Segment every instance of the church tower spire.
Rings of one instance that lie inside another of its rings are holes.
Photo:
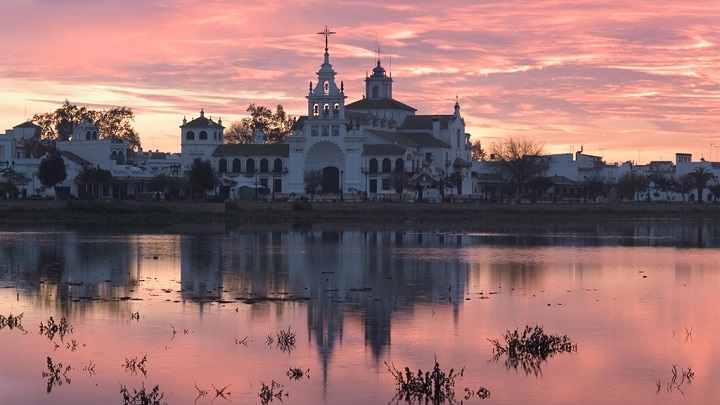
[[[373,70],[371,75],[365,78],[366,86],[366,98],[371,99],[388,99],[392,98],[392,78],[387,76],[386,71],[382,66],[379,55],[380,53],[378,49],[377,65]]]
[[[329,37],[337,32],[330,31],[326,25],[325,30],[317,33],[325,37],[325,44],[324,61],[317,73],[318,81],[314,87],[310,83],[310,92],[307,97],[308,101],[308,116],[312,119],[326,119],[330,118],[344,120],[344,102],[345,98],[343,86],[338,87],[335,81],[336,72],[333,69],[329,61]]]

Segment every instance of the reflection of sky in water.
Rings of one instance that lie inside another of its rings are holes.
[[[0,315],[21,314],[27,334],[6,328],[0,330],[0,403],[120,403],[119,385],[152,387],[159,384],[168,404],[191,403],[200,389],[229,386],[233,403],[259,403],[260,382],[279,381],[290,394],[285,403],[387,403],[394,394],[394,383],[383,362],[430,371],[435,355],[443,369],[466,367],[464,378],[456,383],[457,395],[462,397],[464,388],[488,387],[492,403],[710,403],[720,392],[712,377],[720,373],[717,250],[682,247],[716,244],[715,228],[640,224],[635,227],[615,227],[613,235],[634,235],[634,246],[593,231],[469,233],[366,231],[269,232],[183,235],[63,232],[0,233]],[[487,339],[499,339],[506,330],[542,324],[548,333],[567,334],[578,343],[578,353],[558,355],[541,364],[542,377],[529,376],[491,360],[493,350]],[[48,357],[72,367],[70,383],[55,386],[46,394],[46,381],[40,378]],[[66,316],[74,330],[62,341],[38,335],[38,323]],[[288,354],[265,340],[288,327],[297,334],[297,346]],[[679,388],[668,387],[674,366],[695,371],[695,381]],[[122,367],[128,357],[148,356],[147,376],[130,373]],[[310,370],[310,379],[290,381],[284,373],[292,366]],[[299,299],[248,305],[241,300],[260,297]],[[74,351],[68,346],[74,338],[78,346]],[[212,403],[207,396],[196,403]],[[94,374],[85,369],[94,363]]]

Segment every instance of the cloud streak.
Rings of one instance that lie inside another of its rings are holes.
[[[450,113],[457,94],[470,132],[486,144],[507,135],[532,137],[545,142],[548,152],[565,152],[582,144],[591,153],[603,151],[609,161],[636,159],[640,148],[648,159],[671,159],[674,152],[690,152],[710,158],[710,142],[720,143],[717,132],[720,122],[720,38],[716,28],[720,22],[720,10],[709,0],[693,0],[675,4],[650,4],[638,1],[608,4],[586,1],[452,1],[440,4],[428,1],[398,1],[388,4],[365,1],[232,2],[228,0],[190,1],[72,1],[24,0],[5,5],[0,21],[0,46],[0,124],[9,127],[22,123],[26,115],[53,110],[66,98],[75,103],[131,106],[138,116],[137,128],[145,140],[157,134],[175,133],[183,115],[194,115],[201,108],[228,121],[242,117],[250,102],[273,107],[280,102],[291,115],[304,115],[306,89],[322,62],[323,38],[315,34],[327,25],[338,33],[330,38],[331,61],[351,101],[363,97],[365,73],[373,68],[377,43],[384,66],[392,69],[395,97],[425,113]],[[179,150],[179,139],[167,138],[161,149]]]

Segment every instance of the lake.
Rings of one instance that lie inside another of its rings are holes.
[[[444,403],[537,404],[713,404],[720,395],[720,277],[720,222],[678,220],[543,228],[515,227],[432,229],[316,229],[250,230],[198,229],[189,233],[158,229],[3,229],[0,237],[0,404],[124,404],[144,396],[166,404],[257,403],[309,404],[366,404],[409,403],[397,390],[396,379],[389,369],[432,372],[436,360],[443,373],[461,372]],[[521,360],[494,351],[493,339],[503,343],[505,333],[540,326],[546,335],[568,336],[577,349]]]

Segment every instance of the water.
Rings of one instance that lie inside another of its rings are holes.
[[[167,404],[262,403],[261,388],[277,382],[283,404],[366,404],[407,403],[396,398],[396,383],[387,365],[431,372],[436,358],[442,371],[465,369],[455,385],[455,402],[504,404],[715,403],[720,391],[715,379],[720,373],[719,264],[720,229],[717,222],[677,221],[544,229],[405,230],[365,229],[298,231],[207,231],[201,232],[8,230],[0,233],[0,316],[23,314],[20,328],[0,328],[0,404],[73,404],[124,403],[120,389],[149,391],[157,386]],[[567,335],[578,345],[577,352],[555,354],[530,371],[506,365],[506,357],[494,358],[491,340],[526,326],[542,325],[547,334]],[[64,336],[41,333],[51,316],[57,324],[64,317],[69,326]],[[466,395],[482,387],[491,391],[488,400]],[[278,346],[282,335],[295,337],[294,345]],[[304,372],[299,379],[288,378],[291,368]],[[693,373],[690,382],[681,375],[689,370]],[[48,357],[57,372],[48,370]]]

